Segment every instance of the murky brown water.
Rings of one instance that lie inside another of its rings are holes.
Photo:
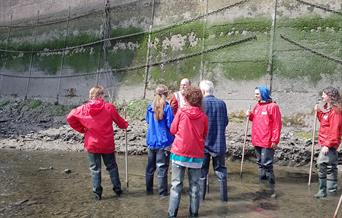
[[[146,156],[135,156],[129,157],[129,190],[125,188],[124,162],[123,155],[117,158],[120,171],[121,182],[125,191],[124,195],[119,198],[114,195],[107,172],[103,171],[103,179],[102,184],[104,188],[103,200],[97,202],[93,199],[91,191],[91,182],[86,153],[40,152],[28,152],[1,149],[0,154],[0,217],[167,217],[168,198],[160,199],[158,195],[149,196],[145,195],[144,171],[146,163]],[[239,176],[240,162],[229,162],[229,179],[228,183],[229,199],[228,203],[219,202],[218,186],[212,171],[210,178],[210,191],[205,201],[200,205],[200,217],[328,217],[332,217],[340,196],[330,197],[325,200],[316,200],[312,196],[317,190],[317,180],[315,176],[310,190],[307,185],[308,169],[300,169],[276,167],[278,199],[260,198],[254,193],[258,190],[256,164],[246,164],[242,181]],[[188,213],[188,204],[189,200],[186,192],[183,193],[178,217],[186,217]],[[64,169],[71,169],[71,174],[65,174]],[[186,189],[188,183],[184,182]],[[342,179],[338,178],[341,184]]]

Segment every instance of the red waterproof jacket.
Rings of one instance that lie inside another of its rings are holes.
[[[91,153],[111,153],[115,151],[114,137],[113,126],[112,124],[113,122],[117,124],[119,128],[124,129],[128,128],[128,123],[120,116],[113,105],[100,98],[95,100],[91,100],[88,102],[72,110],[67,117],[67,121],[72,128],[81,133],[84,133],[84,146],[87,151]]]
[[[170,131],[175,137],[174,141],[171,148],[171,152],[177,155],[182,156],[193,158],[204,158],[204,145],[205,141],[208,131],[208,118],[202,110],[198,107],[188,106],[179,109],[171,125]]]
[[[280,135],[282,126],[281,115],[279,108],[277,104],[273,102],[258,102],[253,109],[249,116],[249,120],[253,122],[251,131],[252,137],[252,145],[265,148],[272,148],[272,144],[278,144],[280,140]]]
[[[342,111],[338,110],[335,106],[332,109],[326,112],[320,111],[317,112],[317,117],[320,122],[320,126],[318,136],[318,142],[321,146],[325,146],[331,148],[338,148],[341,142],[342,130]]]

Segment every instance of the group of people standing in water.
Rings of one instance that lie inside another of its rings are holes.
[[[153,184],[155,171],[157,175],[158,192],[161,197],[169,196],[168,217],[176,217],[180,203],[184,177],[187,168],[189,184],[189,216],[194,217],[198,216],[200,204],[205,198],[210,160],[219,183],[220,199],[224,202],[228,201],[226,155],[226,129],[229,123],[227,107],[224,101],[214,96],[214,84],[210,81],[204,80],[199,83],[199,87],[192,86],[190,80],[185,78],[180,81],[180,90],[172,94],[171,100],[169,101],[170,92],[165,85],[158,85],[155,90],[153,100],[148,106],[146,112],[146,120],[148,127],[146,138],[146,142],[148,149],[148,157],[145,176],[147,194],[153,194]],[[88,154],[94,195],[96,200],[101,200],[102,195],[101,176],[101,157],[113,183],[113,190],[119,197],[122,193],[117,164],[115,160],[115,147],[112,122],[114,122],[119,128],[126,129],[128,125],[127,121],[120,116],[113,104],[104,101],[104,90],[102,86],[96,86],[90,89],[88,102],[72,110],[67,117],[67,121],[72,128],[85,135],[84,146]],[[246,111],[246,117],[252,122],[251,135],[259,169],[259,180],[263,192],[273,198],[276,198],[275,185],[275,177],[273,171],[273,163],[274,151],[279,143],[282,128],[281,113],[278,105],[272,100],[269,89],[265,86],[259,86],[254,89],[257,102],[251,110]],[[330,194],[335,194],[337,190],[337,167],[338,159],[337,150],[341,142],[342,130],[342,108],[341,97],[337,88],[327,87],[322,92],[323,108],[316,105],[314,109],[321,124],[319,130],[318,139],[321,149],[317,162],[319,166],[319,190],[315,197],[323,198]],[[171,160],[171,189],[168,185],[168,171]]]

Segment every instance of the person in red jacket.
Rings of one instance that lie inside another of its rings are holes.
[[[170,158],[172,162],[172,186],[170,190],[170,196],[168,212],[168,217],[176,217],[178,210],[182,192],[185,169],[188,168],[189,190],[190,204],[189,209],[190,217],[198,216],[198,213],[200,201],[200,185],[201,169],[204,158],[204,145],[208,130],[208,118],[201,108],[202,99],[203,97],[200,88],[190,87],[184,92],[184,96],[187,102],[186,106],[179,109],[171,125],[170,131],[175,137],[172,145]]]
[[[276,149],[278,144],[280,140],[280,136],[282,125],[280,109],[276,103],[272,101],[269,89],[265,86],[260,86],[255,89],[255,96],[258,103],[254,107],[252,111],[247,111],[247,115],[249,116],[249,120],[252,121],[252,127],[251,131],[252,139],[252,144],[255,149],[257,159],[257,163],[259,167],[259,180],[262,188],[264,188],[263,186],[268,180],[269,188],[269,193],[271,197],[277,197],[274,190],[275,182],[275,178],[273,170],[273,165],[274,149]]]
[[[67,117],[67,121],[71,128],[72,128],[78,132],[84,134],[84,145],[85,149],[88,153],[88,157],[90,165],[90,169],[92,177],[93,191],[96,200],[101,200],[102,192],[103,189],[101,185],[101,156],[110,176],[113,187],[113,191],[119,196],[123,193],[122,192],[118,169],[115,158],[115,152],[114,135],[112,123],[117,124],[119,128],[124,129],[128,128],[128,123],[118,113],[115,107],[110,103],[103,100],[104,96],[104,88],[101,86],[95,86],[89,90],[89,101],[86,103],[72,110]]]
[[[317,198],[323,198],[327,196],[327,194],[336,194],[337,188],[337,174],[338,154],[337,150],[341,142],[342,130],[342,108],[341,97],[338,90],[331,86],[324,89],[322,93],[322,99],[324,103],[323,109],[316,105],[314,110],[317,111],[317,117],[320,123],[320,126],[318,136],[318,143],[321,147],[321,148],[317,162],[319,166],[319,190],[314,196]]]

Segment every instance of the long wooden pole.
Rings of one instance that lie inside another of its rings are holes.
[[[244,158],[245,154],[245,150],[247,138],[248,127],[249,123],[249,118],[247,115],[246,119],[244,133],[244,139],[242,151],[242,156],[240,168],[240,177],[242,177],[243,167]],[[250,108],[249,109],[250,111]]]
[[[333,218],[337,218],[337,215],[342,202],[342,194],[341,194],[337,207],[334,213],[334,214]]]
[[[129,186],[128,175],[128,150],[127,129],[125,129],[125,180],[127,189],[127,191]],[[126,117],[127,111],[127,105],[124,105],[124,110],[125,120],[127,116]]]
[[[311,155],[310,166],[309,175],[308,186],[312,185],[311,184],[312,170],[314,155],[314,150],[315,140],[315,136],[317,120],[317,110],[315,110],[314,120],[313,123],[312,138]]]

